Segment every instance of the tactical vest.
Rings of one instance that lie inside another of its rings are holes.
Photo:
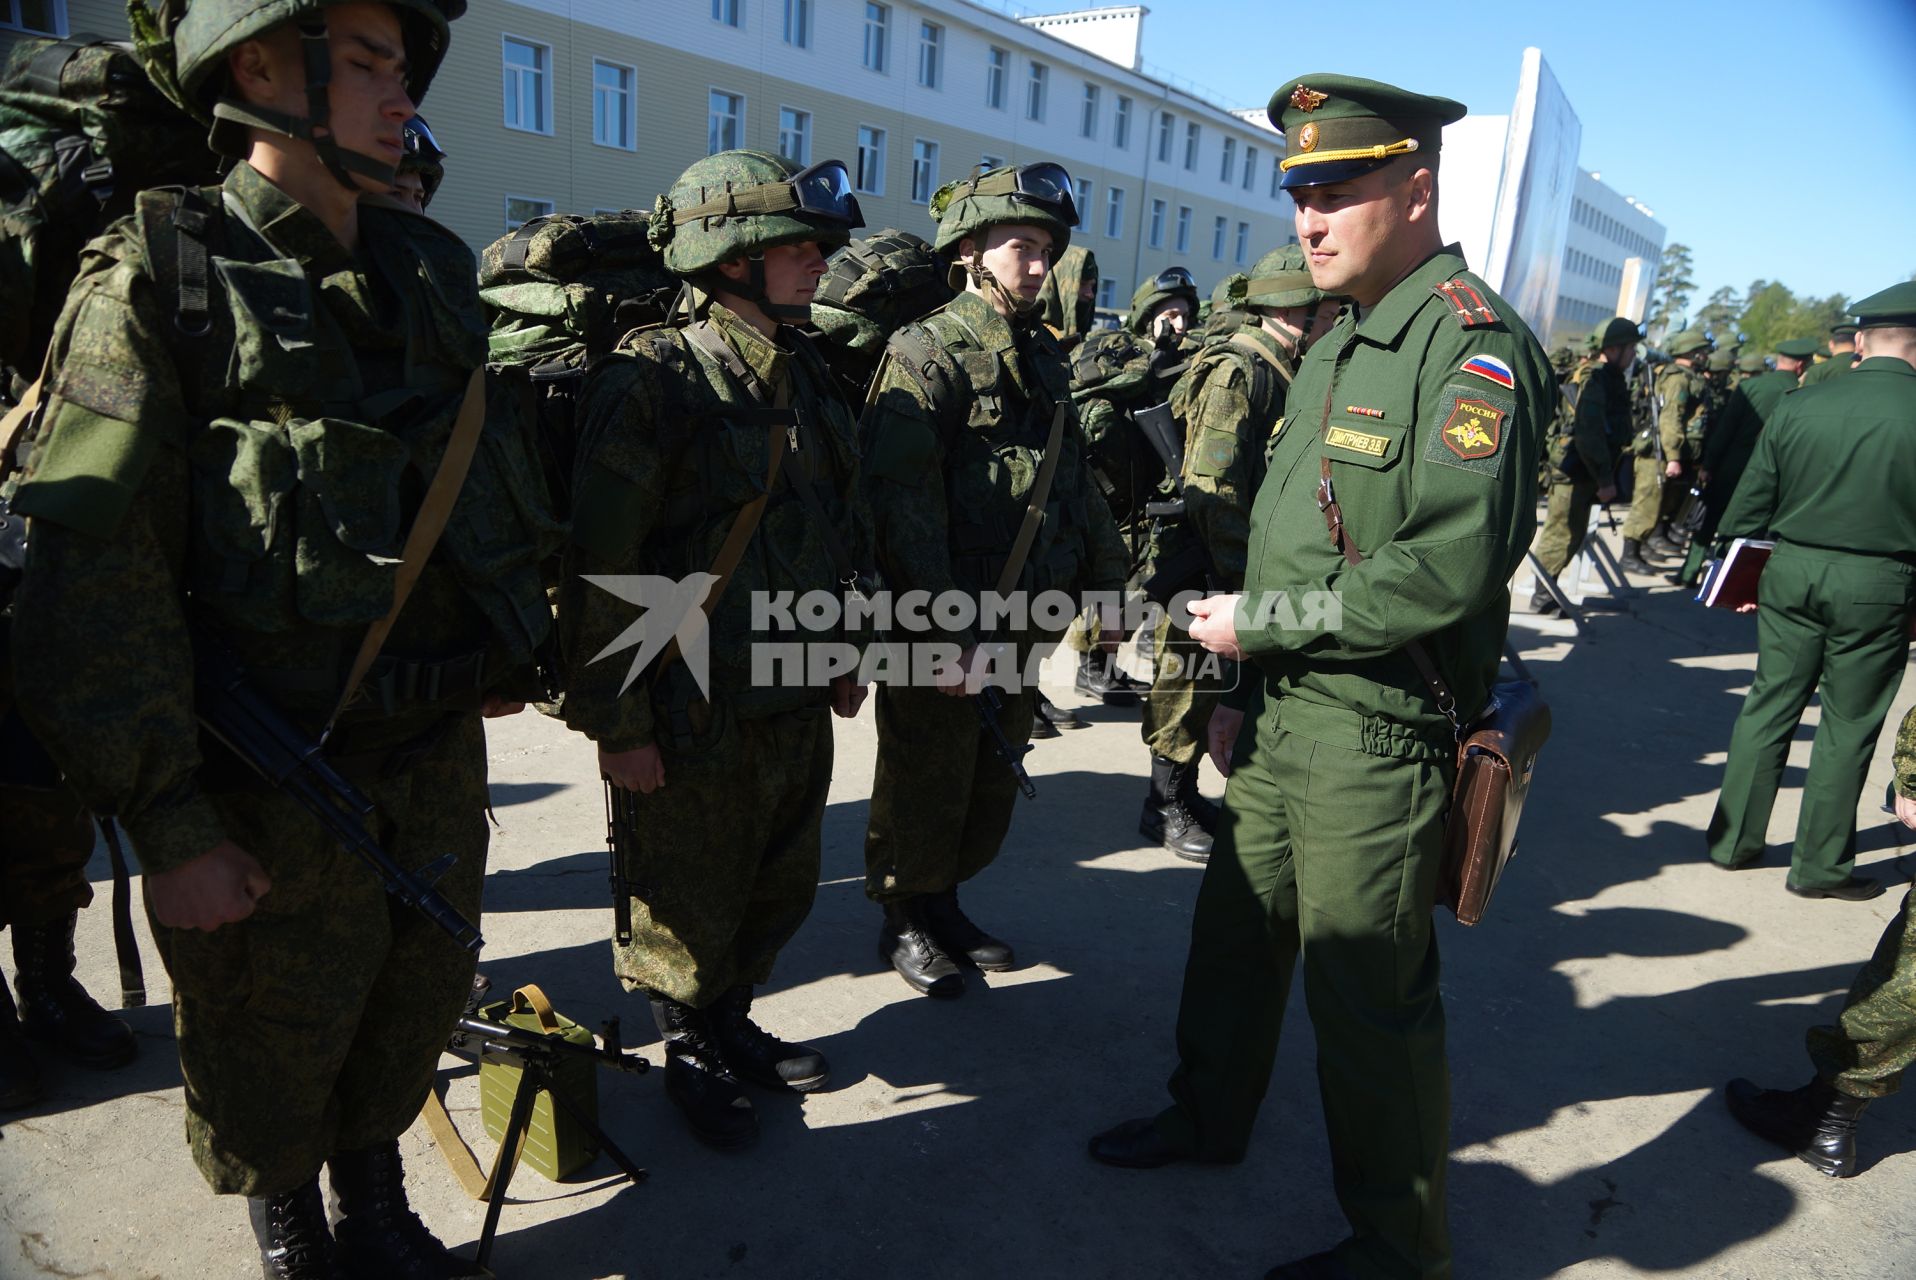
[[[485,358],[485,327],[471,286],[472,258],[462,244],[433,224],[392,211],[362,206],[363,247],[388,282],[414,285],[391,313],[400,319],[390,347],[354,346],[298,261],[281,257],[213,187],[143,192],[132,225],[173,321],[170,335],[184,403],[199,421],[187,444],[193,512],[187,584],[198,616],[229,632],[285,633],[311,626],[359,630],[387,613],[410,519],[449,439],[470,374]],[[550,615],[536,567],[560,531],[539,501],[534,454],[513,416],[488,415],[477,451],[433,560],[450,568],[511,662],[527,662],[550,630]]]

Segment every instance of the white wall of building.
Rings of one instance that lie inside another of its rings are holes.
[[[1580,342],[1595,326],[1618,314],[1642,322],[1668,231],[1641,204],[1603,183],[1597,174],[1579,170],[1562,263],[1561,285],[1548,341],[1553,345],[1561,341]]]

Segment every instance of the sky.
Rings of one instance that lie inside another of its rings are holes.
[[[1830,0],[1816,5],[1749,0],[1651,4],[1625,0],[1604,4],[1355,0],[1313,5],[1267,0],[1146,0],[1142,56],[1148,64],[1202,85],[1226,107],[1263,105],[1278,85],[1313,71],[1358,75],[1460,100],[1475,112],[1506,115],[1512,107],[1524,47],[1539,46],[1582,123],[1581,166],[1653,210],[1669,237],[1694,251],[1695,309],[1721,284],[1742,293],[1754,279],[1780,280],[1800,296],[1859,298],[1916,275],[1916,0]],[[1026,8],[1055,12],[1069,6],[1026,2]]]

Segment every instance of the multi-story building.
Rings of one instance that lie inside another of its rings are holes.
[[[1057,159],[1075,176],[1082,223],[1075,239],[1096,254],[1103,277],[1100,304],[1123,309],[1135,282],[1174,262],[1188,265],[1204,289],[1292,237],[1291,205],[1276,183],[1283,139],[1254,113],[1239,115],[1139,70],[1144,6],[1086,10],[1020,19],[973,0],[477,0],[461,21],[424,111],[449,154],[448,175],[431,212],[476,248],[540,213],[647,207],[694,158],[740,145],[781,152],[803,163],[839,157],[853,172],[867,224],[930,233],[929,197],[941,183],[983,165]],[[0,29],[126,35],[122,0],[0,0]]]
[[[1597,326],[1618,315],[1642,322],[1668,231],[1644,205],[1601,182],[1600,174],[1578,170],[1563,257],[1558,297],[1546,340],[1552,346],[1565,342],[1576,345]]]

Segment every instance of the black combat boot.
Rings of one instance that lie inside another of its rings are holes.
[[[739,1076],[763,1087],[808,1092],[821,1088],[827,1081],[830,1067],[825,1057],[813,1047],[784,1042],[757,1025],[750,1017],[754,994],[752,984],[742,984],[731,989],[707,1011],[709,1024],[726,1065]]]
[[[1199,823],[1186,797],[1195,787],[1196,762],[1181,766],[1165,757],[1153,755],[1150,786],[1140,820],[1139,832],[1182,859],[1207,863],[1212,847],[1212,837]]]
[[[1038,694],[1032,734],[1033,739],[1059,737],[1059,730],[1075,730],[1087,727],[1086,722],[1069,709],[1058,706],[1042,693]]]
[[[1649,574],[1656,572],[1653,566],[1643,559],[1640,540],[1627,538],[1623,540],[1623,551],[1618,560],[1618,567],[1627,572]]]
[[[260,1250],[264,1280],[350,1280],[339,1259],[333,1237],[328,1229],[324,1201],[316,1176],[298,1189],[275,1197],[248,1197],[249,1218]]]
[[[1539,581],[1533,588],[1529,601],[1529,609],[1531,613],[1543,616],[1553,616],[1559,612],[1560,608],[1555,596]]]
[[[1015,956],[1010,945],[985,932],[969,919],[959,905],[956,886],[941,893],[921,898],[923,922],[938,946],[949,955],[963,954],[981,970],[993,972],[1011,970],[1015,965]]]
[[[1107,706],[1126,707],[1138,705],[1141,695],[1150,687],[1117,667],[1115,656],[1095,651],[1080,654],[1075,686],[1078,691],[1100,699]]]
[[[38,926],[12,925],[21,1020],[28,1034],[49,1044],[82,1065],[103,1070],[127,1066],[136,1055],[136,1041],[130,1026],[98,1005],[73,976],[75,964],[74,940],[77,910],[54,923]]]
[[[884,917],[879,943],[879,955],[917,992],[937,998],[955,998],[963,994],[965,987],[963,975],[953,960],[939,945],[926,926],[924,897],[913,897],[883,902]]]
[[[339,1215],[334,1231],[341,1263],[351,1275],[389,1280],[460,1280],[491,1277],[491,1271],[448,1250],[410,1209],[404,1186],[404,1174],[396,1138],[373,1147],[333,1154],[327,1163]]]
[[[1684,548],[1672,537],[1667,525],[1658,525],[1644,542],[1643,547],[1652,554],[1665,557],[1680,557],[1685,554]]]
[[[32,1052],[26,1035],[18,1020],[13,999],[4,979],[0,976],[0,1110],[14,1109],[27,1106],[39,1099],[43,1093],[40,1068]]]
[[[1846,1178],[1856,1174],[1855,1127],[1871,1100],[1842,1093],[1820,1079],[1792,1091],[1765,1090],[1746,1079],[1736,1078],[1726,1085],[1726,1101],[1734,1117],[1750,1131],[1785,1148],[1819,1172],[1831,1177]]]
[[[719,1150],[743,1148],[757,1140],[759,1129],[756,1112],[727,1065],[713,1032],[708,1013],[654,992],[650,994],[651,1012],[666,1047],[665,1092],[683,1115],[696,1138]]]

